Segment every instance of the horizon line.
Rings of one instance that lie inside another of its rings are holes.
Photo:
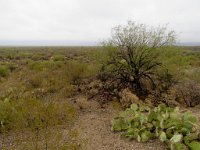
[[[48,46],[57,47],[64,47],[79,46],[77,47],[86,46],[100,46],[100,42],[94,41],[73,41],[55,40],[27,40],[29,41],[21,40],[0,40],[0,47],[50,47]],[[200,46],[200,42],[178,42],[173,45],[177,46]]]

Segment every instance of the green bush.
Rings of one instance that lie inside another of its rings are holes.
[[[14,63],[7,63],[6,65],[9,69],[11,72],[15,70],[18,66]]]
[[[45,59],[45,55],[42,53],[34,53],[32,56],[32,60],[36,61],[43,60]]]
[[[198,150],[200,142],[199,143],[200,131],[200,127],[198,123],[196,118],[189,112],[184,113],[180,112],[178,108],[173,109],[164,105],[160,105],[151,110],[149,107],[139,107],[135,104],[132,104],[131,107],[120,113],[119,117],[115,118],[112,124],[112,131],[121,131],[123,136],[131,139],[135,139],[139,142],[146,142],[151,139],[156,137],[160,139],[160,141],[167,143],[171,150],[178,150],[183,149],[189,146],[194,148],[194,150]],[[191,143],[195,141],[197,143]]]
[[[65,58],[64,55],[54,55],[53,57],[53,61],[64,61]]]
[[[46,102],[36,99],[22,100],[12,101],[5,99],[4,101],[0,101],[0,133],[3,137],[7,138],[7,136],[12,132],[12,137],[14,132],[14,137],[9,141],[10,145],[3,141],[1,141],[2,145],[1,144],[1,149],[67,149],[71,149],[75,148],[78,149],[79,147],[78,143],[73,140],[77,137],[69,137],[63,142],[64,137],[63,132],[63,127],[65,127],[65,130],[68,130],[74,122],[76,117],[76,111],[74,107],[66,101],[62,101],[56,102],[55,100]],[[20,133],[20,136],[19,136],[15,133]],[[70,131],[67,133],[69,134],[72,132]]]
[[[11,104],[7,98],[5,101],[0,101],[0,132],[3,132],[1,131],[12,129],[12,127],[16,125],[17,118],[19,117],[19,114],[15,107],[12,103]]]
[[[88,77],[89,73],[88,65],[85,63],[77,61],[68,61],[67,63],[66,70],[67,76],[71,79],[69,80],[73,83],[72,84],[80,85],[81,78],[82,79]]]
[[[30,61],[28,65],[30,69],[38,71],[40,71],[48,69],[54,69],[62,66],[63,63],[60,61],[56,61],[58,62],[53,61],[49,60],[51,61],[37,61],[39,62],[35,61]]]
[[[34,131],[36,129],[42,129],[46,127],[50,127],[63,124],[67,122],[69,123],[73,121],[75,117],[76,113],[75,109],[67,102],[49,102],[45,103],[40,100],[35,99],[25,100],[19,100],[16,102],[11,101],[7,99],[3,101],[0,101],[0,132],[18,129],[28,128]]]
[[[0,77],[7,77],[5,76],[9,75],[10,70],[9,69],[7,66],[0,66]]]

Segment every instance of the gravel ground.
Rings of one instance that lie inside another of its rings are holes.
[[[78,120],[76,123],[74,128],[79,131],[79,139],[80,141],[84,140],[88,141],[86,145],[86,150],[156,150],[163,150],[167,149],[166,144],[162,143],[157,140],[153,140],[146,143],[139,143],[136,141],[130,141],[126,139],[122,139],[118,133],[114,133],[110,130],[111,126],[111,121],[118,113],[112,106],[111,104],[107,104],[109,105],[104,108],[97,108],[93,107],[91,111],[91,108],[90,111],[87,110],[80,115]]]

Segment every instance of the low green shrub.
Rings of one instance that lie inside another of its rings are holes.
[[[15,70],[18,66],[14,63],[7,63],[6,65],[11,72]]]
[[[26,88],[26,90],[32,92],[32,94],[31,95],[36,97],[42,99],[49,95],[57,95],[57,98],[60,99],[72,96],[74,94],[75,90],[74,86],[70,84],[71,79],[72,78],[67,76],[65,70],[60,68],[61,69],[49,70],[45,70],[37,72],[36,72],[33,70],[25,74],[29,74],[23,82],[23,84]]]
[[[88,77],[89,73],[88,65],[85,63],[84,63],[77,61],[71,60],[73,61],[69,61],[67,62],[66,71],[67,76],[69,77],[72,84],[80,85],[81,78],[82,79]]]
[[[67,102],[43,102],[40,100],[35,99],[25,100],[11,101],[7,99],[3,100],[5,101],[0,101],[0,132],[6,132],[11,130],[15,130],[28,128],[34,131],[36,130],[40,130],[45,128],[63,124],[67,122],[70,123],[74,120],[76,113],[75,109]]]
[[[42,53],[34,53],[32,56],[32,60],[36,61],[43,60],[45,59],[45,55]]]
[[[57,55],[59,54],[53,56],[53,61],[64,61],[65,58],[64,55]]]
[[[10,103],[8,99],[3,100],[5,101],[0,101],[0,132],[11,129],[12,128],[15,126],[16,126],[16,121],[20,121],[16,118],[19,118],[19,114],[15,107],[12,103]]]
[[[7,66],[3,65],[1,66],[0,67],[0,77],[7,77],[5,76],[9,75],[10,70],[9,69]]]
[[[189,112],[182,113],[178,108],[171,108],[164,105],[160,105],[152,109],[148,107],[144,106],[139,107],[135,104],[132,104],[131,107],[120,113],[119,117],[115,118],[112,124],[112,131],[118,131],[122,132],[122,136],[132,139],[136,139],[139,142],[146,142],[153,138],[159,138],[163,142],[167,143],[171,150],[177,150],[186,149],[188,147],[193,150],[199,150],[200,138],[200,127],[196,118]]]
[[[10,60],[14,59],[16,54],[14,53],[12,52],[14,51],[10,51],[10,52],[5,53],[5,58],[10,59]]]
[[[28,67],[33,70],[40,71],[42,71],[46,69],[53,69],[61,67],[63,63],[60,61],[56,61],[56,62],[51,60],[49,61],[29,61]]]

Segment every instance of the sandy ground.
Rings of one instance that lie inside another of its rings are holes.
[[[166,144],[162,143],[157,140],[153,140],[149,142],[145,143],[139,143],[136,141],[131,141],[120,137],[120,134],[116,133],[114,133],[110,130],[111,128],[111,120],[115,117],[116,117],[118,113],[112,106],[112,104],[108,104],[105,108],[96,107],[92,107],[92,108],[81,113],[78,120],[75,125],[73,129],[77,129],[79,133],[79,137],[77,138],[81,141],[82,140],[87,140],[86,149],[89,150],[163,150],[167,149]]]

